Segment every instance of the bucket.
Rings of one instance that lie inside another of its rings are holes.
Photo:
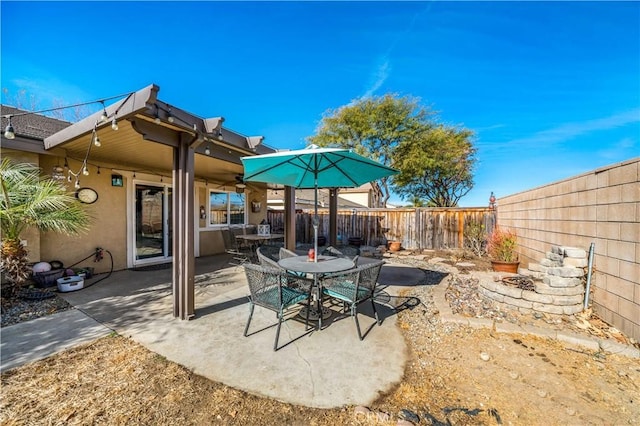
[[[70,277],[65,277],[57,279],[57,287],[60,292],[67,292],[79,290],[83,288],[84,284],[84,279],[79,276],[68,276]]]

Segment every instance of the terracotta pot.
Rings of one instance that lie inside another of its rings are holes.
[[[517,274],[518,272],[519,262],[508,262],[496,261],[492,260],[491,262],[493,270],[497,272],[506,272],[513,273]]]
[[[390,251],[399,251],[401,248],[401,242],[397,241],[392,241],[388,243],[388,247]]]

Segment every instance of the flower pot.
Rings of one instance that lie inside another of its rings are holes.
[[[520,261],[516,262],[507,262],[497,261],[491,260],[493,271],[500,272],[505,272],[517,274]]]
[[[399,241],[390,241],[389,243],[388,241],[388,246],[389,250],[393,252],[398,251],[401,249],[401,242]]]
[[[362,238],[360,237],[350,237],[348,240],[348,244],[351,245],[358,247],[360,247],[362,244]]]

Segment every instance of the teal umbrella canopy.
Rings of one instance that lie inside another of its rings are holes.
[[[250,181],[281,184],[297,188],[309,189],[314,188],[326,188],[357,187],[365,183],[399,173],[396,170],[346,149],[334,148],[318,148],[313,145],[301,150],[286,151],[242,158],[244,169],[244,181]]]
[[[317,252],[318,215],[317,198],[318,188],[357,187],[365,183],[398,173],[398,171],[373,160],[369,159],[347,149],[333,148],[322,148],[312,145],[302,150],[294,150],[241,158],[244,168],[244,181],[248,181],[280,184],[301,189],[315,189],[314,246],[316,254]],[[317,263],[317,255],[313,260]]]

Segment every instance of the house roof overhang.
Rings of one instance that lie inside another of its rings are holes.
[[[240,157],[274,152],[275,150],[262,144],[263,136],[247,137],[222,126],[225,118],[219,117],[204,119],[158,99],[159,86],[152,84],[140,90],[127,94],[123,99],[104,107],[109,120],[103,122],[99,121],[103,111],[99,111],[45,138],[44,143],[45,150],[56,150],[63,149],[67,156],[81,161],[90,149],[89,161],[106,163],[120,168],[166,174],[173,170],[173,151],[186,137],[191,140],[196,153],[194,169],[194,174],[197,178],[221,182],[235,182],[235,177],[244,171]],[[101,141],[101,147],[91,147],[94,129]],[[118,130],[111,129],[111,120],[116,118]]]

